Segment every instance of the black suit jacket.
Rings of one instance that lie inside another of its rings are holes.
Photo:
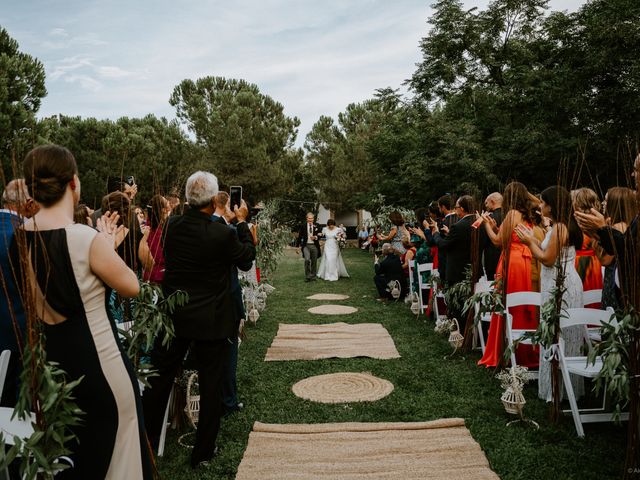
[[[380,275],[384,276],[386,281],[399,280],[402,284],[404,277],[404,271],[402,267],[402,263],[399,256],[394,254],[390,254],[385,256],[385,257],[380,263],[376,264],[374,268],[376,275]]]
[[[255,257],[255,250],[249,228],[244,222],[237,225],[237,233],[227,226],[212,220],[210,215],[196,210],[190,210],[181,216],[170,217],[164,242],[165,270],[163,289],[166,296],[178,290],[188,292],[189,300],[185,306],[177,307],[172,316],[177,337],[205,340],[221,339],[237,335],[237,324],[235,320],[233,300],[231,293],[231,265],[252,261]]]
[[[450,227],[449,232],[446,236],[441,236],[438,232],[433,235],[434,240],[439,249],[446,248],[446,265],[445,280],[450,285],[463,281],[465,278],[464,269],[471,264],[471,246],[472,224],[475,219],[473,215],[470,215],[461,219]]]
[[[488,235],[483,225],[480,225],[480,245],[482,253],[484,269],[489,280],[494,280],[501,253],[501,249],[493,244]],[[502,211],[500,207],[491,212],[491,216],[496,222],[499,228],[502,222]]]
[[[308,235],[307,226],[308,224],[305,222],[300,228],[298,237],[296,242],[296,246],[303,248],[307,246]],[[318,237],[322,231],[317,223],[313,223],[313,235],[316,236],[316,240],[313,243],[317,249],[318,253],[318,256],[320,256],[320,246]]]

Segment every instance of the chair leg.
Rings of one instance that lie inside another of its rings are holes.
[[[566,391],[576,429],[577,435],[582,438],[585,436],[583,426],[580,418],[580,414],[574,392],[569,373],[564,362],[564,358],[560,355],[560,367],[562,374],[565,390]]]
[[[168,417],[170,408],[173,398],[175,390],[175,385],[171,390],[165,411],[161,433],[159,441],[158,452],[158,457],[163,456],[167,430],[168,422]]]

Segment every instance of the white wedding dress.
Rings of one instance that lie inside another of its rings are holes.
[[[563,308],[580,308],[584,307],[583,298],[583,288],[582,281],[575,267],[576,249],[572,246],[561,248],[561,260],[564,264],[565,276],[565,282],[564,286],[566,290],[563,296]],[[548,402],[552,401],[551,364],[546,358],[549,354],[541,348],[541,356],[540,360],[538,394],[540,398]],[[565,355],[570,356],[579,356],[584,343],[583,326],[574,326],[563,329],[561,334],[565,342]],[[557,266],[549,267],[541,264],[540,278],[541,300],[543,305],[551,298],[556,284]],[[576,398],[583,396],[585,391],[584,382],[582,377],[571,375],[571,381]],[[547,249],[551,235],[551,229],[546,235],[541,245],[542,250]]]
[[[322,230],[325,240],[324,249],[317,275],[320,278],[329,281],[337,281],[341,277],[349,277],[341,255],[340,249],[338,243],[337,237],[341,230],[336,227],[332,229],[326,227]]]

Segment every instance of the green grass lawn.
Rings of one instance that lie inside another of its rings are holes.
[[[268,305],[256,325],[248,328],[248,339],[241,344],[238,371],[238,387],[240,399],[246,405],[243,411],[223,420],[218,442],[221,452],[211,466],[193,471],[188,466],[189,451],[177,443],[180,432],[170,431],[164,456],[159,463],[160,472],[165,479],[232,479],[242,458],[253,422],[290,423],[425,421],[449,417],[461,417],[486,454],[492,468],[502,479],[563,479],[598,480],[620,477],[623,469],[626,427],[609,424],[586,425],[586,439],[577,439],[571,417],[564,418],[560,426],[549,425],[547,405],[537,399],[536,382],[524,392],[527,399],[526,415],[540,424],[540,431],[521,425],[505,426],[511,418],[506,414],[500,401],[501,389],[491,370],[478,367],[479,353],[443,359],[452,351],[446,339],[433,332],[433,323],[422,316],[417,320],[404,303],[381,304],[375,300],[376,292],[372,280],[372,258],[366,252],[348,248],[343,254],[351,278],[333,282],[318,281],[305,284],[302,260],[290,250],[283,259],[272,283],[277,290],[268,297]],[[383,323],[393,338],[402,358],[393,360],[378,360],[365,358],[304,361],[264,362],[264,356],[276,333],[279,323],[329,323],[334,321]],[[291,391],[293,383],[310,376],[342,371],[369,372],[394,383],[395,389],[389,396],[376,402],[326,405],[298,399]],[[353,315],[328,317],[309,314],[306,309],[326,302],[306,300],[313,293],[343,293],[351,296],[341,303],[357,307],[359,311]]]

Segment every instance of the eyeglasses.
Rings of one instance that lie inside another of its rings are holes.
[[[129,177],[125,177],[124,182],[126,184],[130,186],[131,186],[135,185],[135,180],[134,176],[127,176]]]

